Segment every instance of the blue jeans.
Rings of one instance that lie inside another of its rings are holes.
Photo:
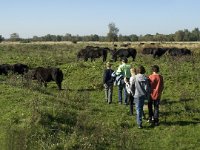
[[[136,120],[138,125],[141,126],[142,124],[143,109],[145,98],[145,96],[140,96],[142,97],[138,97],[136,98],[135,96],[134,100],[136,109]]]
[[[118,86],[118,101],[122,103],[122,92],[124,89],[124,103],[127,104],[128,102],[128,94],[125,86],[125,82],[124,84]]]

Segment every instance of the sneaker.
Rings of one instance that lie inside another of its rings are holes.
[[[139,124],[138,129],[142,129],[143,127],[144,126],[140,125]]]
[[[122,103],[123,102],[119,102],[117,103],[121,105]]]
[[[148,123],[152,123],[152,120],[150,119],[147,120]]]

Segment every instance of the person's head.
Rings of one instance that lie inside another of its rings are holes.
[[[111,68],[112,64],[109,62],[107,62],[106,65],[107,68]]]
[[[142,65],[138,67],[137,72],[137,73],[144,74],[146,73],[144,72],[146,72],[144,67]]]
[[[160,72],[159,71],[159,66],[157,65],[153,65],[152,67],[152,71],[156,73]]]
[[[128,61],[129,60],[125,57],[122,58],[122,63],[127,63]]]
[[[131,67],[130,72],[132,76],[136,75],[136,69],[134,68],[132,68]]]

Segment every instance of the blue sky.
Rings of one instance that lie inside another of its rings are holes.
[[[108,31],[108,23],[114,22],[119,29],[119,34],[126,35],[135,34],[139,35],[160,33],[165,34],[169,34],[181,29],[187,29],[192,30],[196,27],[200,28],[200,0],[97,0],[26,0],[0,0],[0,11],[1,9],[0,18],[0,35],[8,39],[12,33],[18,33],[20,37],[24,38],[33,37],[34,35],[43,36],[47,34],[64,35],[67,33],[71,33],[73,35],[89,35],[91,34],[106,35]]]

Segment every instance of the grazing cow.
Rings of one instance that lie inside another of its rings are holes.
[[[123,47],[127,47],[131,45],[131,43],[126,43],[128,44],[122,44],[119,46]]]
[[[61,84],[63,80],[63,75],[62,71],[58,68],[48,68],[38,67],[34,69],[29,71],[26,76],[26,78],[30,78],[34,80],[34,79],[37,80],[42,86],[42,82],[46,88],[47,86],[47,82],[54,81],[55,81],[57,85],[59,90],[63,89],[61,88]]]
[[[161,57],[164,53],[165,55],[165,52],[169,49],[165,48],[143,48],[142,53],[142,54],[153,55],[154,58],[159,57]]]
[[[117,50],[113,50],[111,53],[112,57],[112,60],[117,61],[117,59],[118,57],[122,59],[124,57],[129,58],[127,57],[132,57],[132,58],[134,62],[137,53],[136,49],[130,48],[126,49],[120,49],[116,51]]]
[[[23,73],[27,73],[29,69],[29,67],[27,65],[19,63],[15,64],[12,66],[12,69],[13,73],[17,73],[23,75],[25,74]]]
[[[88,55],[87,57],[89,49],[85,49],[87,48],[83,49],[82,48],[79,52],[78,50],[77,57],[77,61],[79,61],[82,57],[84,60],[85,61],[89,60],[88,59]]]
[[[77,54],[77,60],[79,60],[81,58],[83,58],[85,62],[86,61],[90,58],[92,62],[93,60],[94,62],[95,58],[99,58],[102,57],[103,58],[103,62],[105,62],[107,58],[107,53],[110,49],[106,47],[107,48],[103,48],[97,47],[88,46],[85,48],[80,50]]]
[[[168,54],[171,56],[180,56],[187,55],[191,55],[192,53],[189,49],[183,48],[180,49],[176,48],[171,48],[168,50]]]
[[[0,75],[5,74],[3,75],[8,75],[8,74],[12,69],[12,65],[6,64],[1,64],[0,67]]]

